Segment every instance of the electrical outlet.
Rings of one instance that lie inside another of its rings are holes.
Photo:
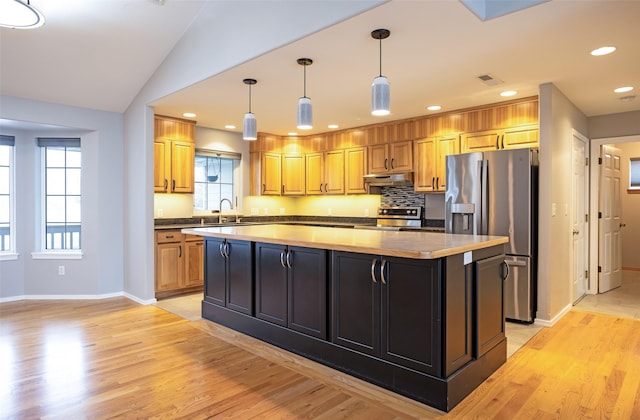
[[[369,209],[367,208],[365,209],[364,210],[364,216],[367,217],[369,216]]]
[[[280,215],[284,215],[285,213],[285,208],[280,208],[279,211]]]
[[[262,210],[264,210],[264,215],[268,215],[269,211],[270,210],[266,207]]]
[[[331,216],[332,214],[332,209],[330,208],[328,208],[328,215]]]
[[[258,208],[252,207],[251,210],[251,215],[259,215],[259,210]]]
[[[159,208],[161,209],[157,209],[157,217],[163,217],[163,209]]]
[[[59,266],[58,267],[58,275],[65,275],[65,266],[63,265]]]

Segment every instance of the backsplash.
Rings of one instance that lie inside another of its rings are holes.
[[[381,206],[386,207],[400,206],[423,207],[425,206],[425,198],[424,194],[418,193],[415,192],[413,186],[392,186],[388,187],[381,187],[380,198],[381,202]]]

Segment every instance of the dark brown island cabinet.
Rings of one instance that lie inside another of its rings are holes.
[[[449,411],[506,361],[506,343],[503,307],[503,245],[497,245],[433,259],[418,259],[254,241],[203,236],[205,240],[205,287],[202,309],[203,318],[218,323],[444,411]]]

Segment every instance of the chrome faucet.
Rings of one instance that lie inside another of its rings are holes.
[[[219,224],[222,224],[222,203],[226,201],[227,202],[229,203],[230,210],[234,209],[233,208],[233,204],[231,200],[227,198],[224,198],[220,200],[219,207]]]

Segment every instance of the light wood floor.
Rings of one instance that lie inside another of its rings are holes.
[[[445,414],[430,408],[203,320],[191,322],[154,306],[141,306],[123,297],[97,301],[20,301],[0,304],[0,418],[7,418],[211,418],[347,418],[351,419],[438,418]],[[445,417],[450,418],[568,418],[640,419],[640,321],[573,310],[553,327],[543,329],[491,377]]]

